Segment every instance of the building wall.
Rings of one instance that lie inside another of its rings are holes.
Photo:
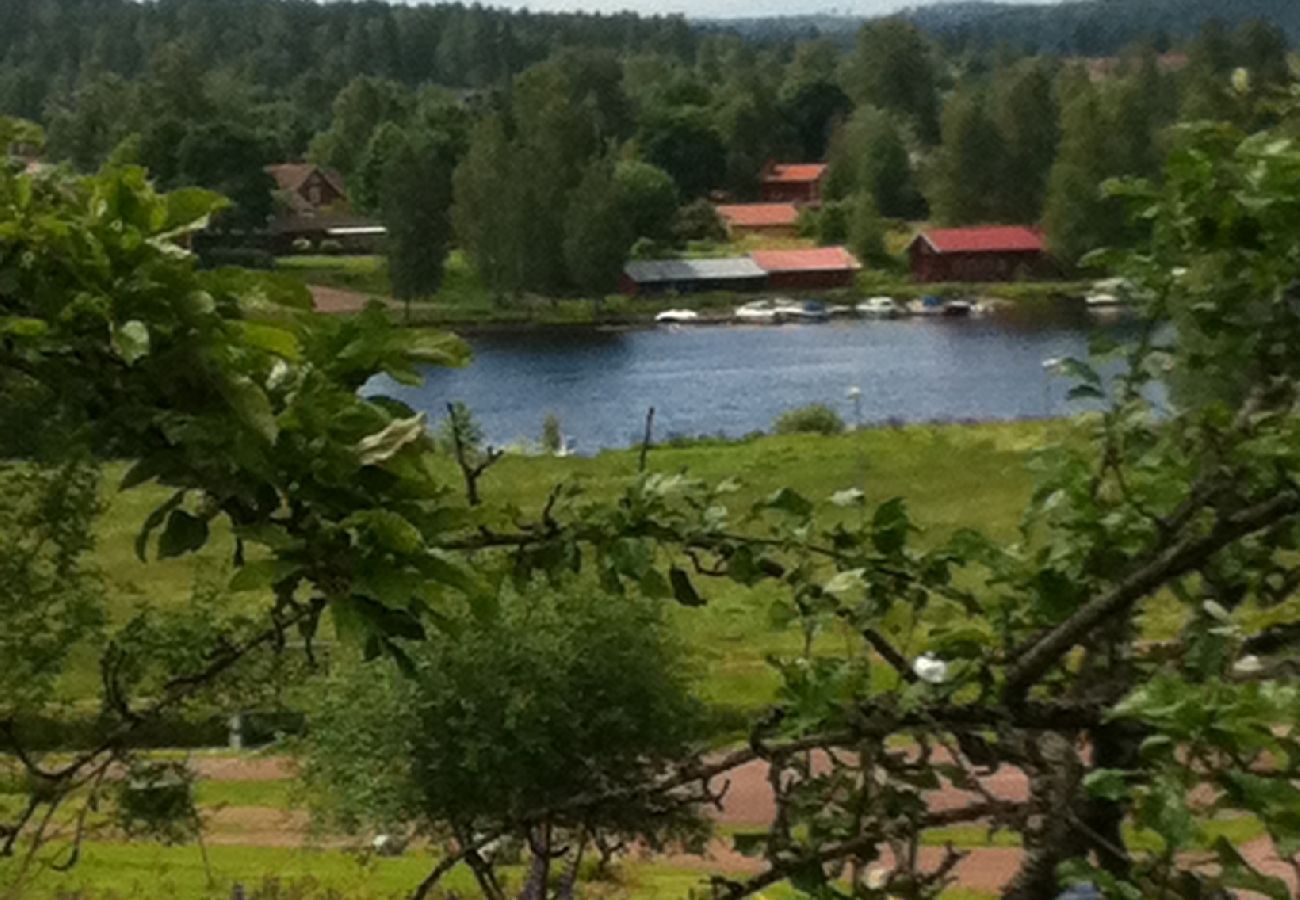
[[[820,182],[804,183],[779,183],[764,183],[762,187],[762,198],[764,202],[817,203],[820,199]]]
[[[735,238],[742,238],[748,236],[760,236],[766,238],[793,238],[798,237],[798,225],[764,225],[760,226],[732,224],[728,226],[728,233]]]
[[[304,181],[299,191],[300,197],[310,205],[317,208],[328,207],[342,200],[343,196],[337,191],[325,177],[318,172],[315,172]]]
[[[831,271],[801,271],[773,272],[769,275],[768,286],[774,290],[799,291],[804,290],[823,290],[852,287],[857,271],[849,269]]]
[[[1022,277],[1046,274],[1045,257],[1039,252],[979,253],[936,253],[922,241],[918,241],[910,250],[912,278],[916,282],[980,282],[1011,281]]]

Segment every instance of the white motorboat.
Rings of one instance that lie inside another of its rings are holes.
[[[857,304],[856,310],[859,315],[874,318],[895,318],[902,314],[902,310],[892,297],[884,296],[875,296]]]
[[[942,308],[942,314],[949,317],[969,316],[975,308],[975,304],[968,300],[962,299],[954,299],[946,301]]]
[[[700,314],[696,311],[688,309],[670,309],[658,313],[655,317],[655,322],[662,324],[692,324],[698,321]]]
[[[1129,305],[1125,295],[1132,289],[1132,285],[1126,278],[1111,278],[1096,281],[1084,299],[1089,309],[1108,309]]]
[[[736,321],[754,324],[769,324],[779,322],[781,319],[774,304],[764,299],[747,303],[733,310],[733,317]]]
[[[814,300],[806,301],[784,301],[777,304],[776,309],[777,314],[785,320],[796,321],[825,321],[829,319],[831,314],[829,309],[823,302]]]

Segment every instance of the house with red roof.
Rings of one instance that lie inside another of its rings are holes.
[[[917,235],[908,248],[913,279],[919,282],[978,282],[1009,281],[1051,274],[1052,268],[1042,232],[1035,228],[1020,226],[981,226],[975,227],[927,230]]]
[[[761,179],[761,192],[763,201],[769,203],[817,204],[821,201],[822,185],[828,166],[822,163],[769,163],[764,169]]]
[[[812,290],[850,287],[862,265],[850,251],[840,245],[810,249],[757,251],[750,254],[750,258],[768,275],[768,288],[772,290]]]
[[[747,203],[743,204],[720,204],[715,209],[733,238],[751,235],[760,235],[766,237],[793,237],[797,235],[799,211],[792,203]]]

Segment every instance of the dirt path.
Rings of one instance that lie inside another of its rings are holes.
[[[397,308],[393,301],[372,295],[344,289],[320,285],[308,285],[317,311],[329,314],[354,314],[360,312],[369,302],[378,301],[391,308]]]
[[[259,807],[229,807],[214,814],[211,821],[211,843],[218,844],[290,847],[303,845],[308,839],[308,820],[301,811],[272,810]],[[766,765],[758,760],[733,770],[726,778],[715,781],[715,788],[728,785],[721,806],[714,817],[723,826],[764,828],[775,812],[774,798],[766,776]],[[956,870],[956,883],[971,891],[998,893],[1018,870],[1023,853],[1019,848],[979,847],[969,849]],[[295,767],[289,758],[274,756],[196,758],[190,763],[201,777],[229,781],[268,781],[293,777]],[[715,840],[705,856],[675,855],[656,857],[657,862],[676,867],[699,870],[702,876],[712,872],[739,878],[763,870],[762,862],[735,852],[728,840]],[[1293,896],[1300,897],[1296,868],[1276,856],[1271,843],[1267,838],[1253,841],[1240,848],[1245,857],[1268,874],[1285,879]],[[983,787],[998,798],[1013,801],[1025,800],[1029,790],[1024,774],[1014,769],[1003,769],[982,779]],[[948,786],[930,795],[930,805],[937,810],[953,808],[975,801],[977,796]],[[938,846],[921,849],[921,864],[926,870],[937,866],[945,851]],[[347,842],[323,841],[320,846],[348,846]],[[887,853],[881,865],[890,865]]]

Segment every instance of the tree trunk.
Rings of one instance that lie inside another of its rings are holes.
[[[529,833],[529,842],[532,858],[528,877],[518,900],[546,900],[547,896],[551,859],[551,846],[552,830],[549,821]]]

